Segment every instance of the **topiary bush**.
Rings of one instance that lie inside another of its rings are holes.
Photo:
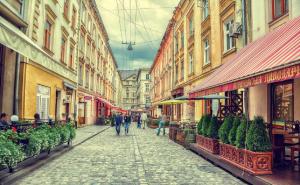
[[[248,128],[247,127],[247,120],[244,118],[242,118],[241,123],[238,127],[237,130],[236,135],[235,146],[239,148],[245,148],[246,133]]]
[[[207,132],[209,127],[211,116],[209,115],[204,115],[204,116],[203,120],[201,124],[202,126],[201,131],[202,135],[207,136]]]
[[[258,116],[259,117],[255,117],[253,122],[251,123],[248,131],[246,134],[246,142],[245,140],[246,145],[246,149],[256,152],[266,152],[271,150],[272,148],[272,146],[266,130],[266,125],[265,127],[264,121],[262,117]]]
[[[233,118],[232,116],[228,116],[230,117],[226,117],[224,120],[224,122],[221,126],[218,132],[218,135],[221,141],[226,144],[229,144],[229,133],[232,127],[233,123]]]
[[[241,122],[239,117],[235,117],[233,123],[233,125],[229,133],[229,142],[231,145],[235,145],[236,137],[237,129],[240,124],[240,122]]]
[[[66,126],[62,126],[57,130],[59,130],[61,138],[61,143],[64,143],[69,141],[70,137],[70,131]]]
[[[200,135],[202,135],[202,124],[204,116],[203,118],[203,115],[197,125],[197,133]]]
[[[208,130],[207,131],[207,136],[213,139],[217,139],[218,137],[218,130],[219,126],[218,125],[218,121],[216,116],[213,116],[211,119]]]

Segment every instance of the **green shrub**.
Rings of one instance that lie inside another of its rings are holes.
[[[218,138],[218,121],[216,116],[213,116],[211,119],[208,130],[207,131],[207,136],[211,138],[216,139]]]
[[[221,141],[226,144],[229,144],[229,140],[228,139],[229,133],[232,127],[233,123],[233,118],[232,116],[228,116],[230,117],[226,117],[224,120],[224,122],[221,126],[218,132],[218,135]]]
[[[236,136],[235,146],[239,148],[245,148],[246,133],[248,128],[247,127],[247,121],[244,117],[241,121],[241,123],[238,127],[237,129]]]
[[[34,133],[34,130],[33,133],[29,134],[29,141],[25,151],[26,151],[27,156],[35,156],[39,154],[42,148],[42,142],[43,142],[41,138],[40,139],[39,135]]]
[[[197,133],[200,135],[202,135],[202,123],[204,118],[203,115],[197,125]]]
[[[211,116],[209,115],[205,115],[204,117],[201,125],[202,125],[201,133],[205,136],[207,136],[207,132],[209,127]]]
[[[0,140],[0,166],[13,168],[14,167],[18,164],[17,163],[23,160],[25,156],[20,146],[14,143],[11,140],[5,139],[3,136]]]
[[[264,121],[262,117],[258,116],[259,117],[255,117],[253,122],[250,126],[247,133],[246,134],[246,148],[249,150],[256,152],[263,152],[270,151],[272,147],[271,144],[270,140],[266,131],[266,127],[264,123]]]
[[[76,129],[74,127],[71,123],[69,123],[66,125],[70,132],[70,139],[73,140],[76,136]]]
[[[240,119],[239,117],[235,117],[234,122],[233,120],[233,125],[229,133],[229,142],[231,145],[235,145],[236,137],[237,129],[240,124]]]

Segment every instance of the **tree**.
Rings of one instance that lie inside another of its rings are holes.
[[[202,126],[202,128],[201,133],[205,136],[207,136],[207,131],[209,127],[211,116],[209,115],[205,115],[203,119]]]
[[[247,132],[247,121],[244,117],[241,121],[241,124],[238,126],[236,134],[235,146],[237,146],[239,148],[245,148],[246,130]]]
[[[246,148],[249,150],[256,152],[263,152],[270,151],[272,147],[271,144],[270,140],[266,131],[266,127],[264,123],[264,121],[262,117],[258,116],[259,117],[255,117],[253,122],[250,126],[248,131],[246,134]]]
[[[213,139],[217,139],[218,137],[218,121],[216,116],[213,116],[211,119],[207,133],[207,136]]]
[[[233,120],[233,125],[229,133],[229,142],[231,145],[235,145],[236,137],[236,135],[237,129],[240,124],[240,119],[239,117],[235,117],[234,122]]]
[[[203,115],[197,125],[197,133],[200,135],[202,135],[202,129]]]
[[[232,127],[233,123],[233,118],[232,116],[228,116],[230,117],[226,117],[224,120],[224,122],[221,126],[218,132],[219,137],[223,143],[228,144],[229,144],[229,140],[228,139],[229,133]]]

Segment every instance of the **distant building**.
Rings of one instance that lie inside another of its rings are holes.
[[[141,68],[143,69],[139,69],[137,77],[137,92],[136,90],[137,98],[137,107],[140,108],[144,109],[145,108],[150,108],[151,103],[150,96],[150,86],[151,80],[149,72],[150,68]]]
[[[131,109],[135,109],[137,106],[137,94],[136,96],[137,88],[137,80],[138,70],[120,70],[121,79],[123,84],[123,108],[127,110]]]

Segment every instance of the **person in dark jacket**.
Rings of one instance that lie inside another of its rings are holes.
[[[137,128],[141,128],[141,115],[140,112],[137,116]]]
[[[125,130],[125,134],[127,135],[129,131],[129,127],[131,122],[131,116],[127,113],[124,118],[125,126],[124,124]]]
[[[117,134],[117,135],[121,135],[120,134],[121,125],[123,121],[123,117],[120,113],[116,116],[115,121],[115,127]]]
[[[0,124],[0,130],[5,130],[9,128],[10,126],[10,124],[8,122],[8,117],[6,113],[1,113]]]

